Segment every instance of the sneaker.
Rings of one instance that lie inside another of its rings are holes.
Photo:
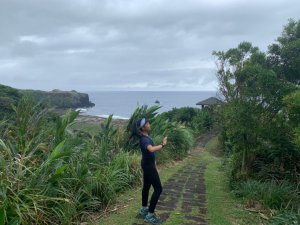
[[[156,224],[161,224],[161,220],[159,218],[158,219],[154,213],[152,216],[149,216],[148,213],[145,217],[144,222],[147,222],[151,224],[158,225]]]
[[[148,214],[148,209],[146,208],[141,208],[139,212],[139,216],[140,215],[144,217]]]

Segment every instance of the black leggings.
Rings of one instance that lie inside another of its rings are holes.
[[[148,204],[148,198],[149,192],[151,185],[153,186],[154,190],[150,201],[149,210],[150,213],[154,213],[155,208],[159,198],[162,191],[162,187],[160,179],[157,171],[154,165],[152,166],[142,166],[143,172],[143,180],[142,199],[142,206],[146,207]]]

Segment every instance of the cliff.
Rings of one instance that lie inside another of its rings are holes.
[[[33,90],[21,90],[21,93],[25,94],[25,93],[29,94],[28,93],[32,95],[36,101],[45,101],[50,107],[54,107],[58,109],[74,108],[89,107],[93,107],[94,103],[90,102],[89,97],[89,95],[85,93],[81,93],[73,90],[71,91],[63,91],[59,90],[54,90],[49,92]]]
[[[31,95],[36,102],[44,102],[50,107],[58,109],[77,108],[88,107],[92,107],[96,105],[89,100],[89,95],[85,93],[81,93],[73,90],[72,91],[68,91],[54,90],[49,92],[37,90],[22,90],[3,85],[0,84],[0,119],[4,117],[4,114],[11,113],[12,111],[12,105],[16,105],[20,98],[21,99],[23,95],[27,94]]]

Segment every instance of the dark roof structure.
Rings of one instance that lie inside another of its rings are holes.
[[[197,103],[196,105],[200,105],[202,106],[209,105],[207,106],[214,105],[218,105],[223,104],[223,101],[220,100],[214,97],[210,97],[210,98],[204,100]]]

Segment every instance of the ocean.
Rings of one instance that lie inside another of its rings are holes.
[[[159,103],[162,107],[158,112],[163,112],[171,110],[173,108],[178,108],[187,106],[192,107],[199,107],[196,103],[210,97],[216,97],[216,92],[212,91],[190,92],[175,92],[166,91],[164,92],[148,91],[100,91],[98,92],[88,92],[89,96],[91,102],[95,103],[95,107],[87,109],[83,114],[98,116],[106,118],[108,115],[113,114],[113,118],[121,118],[128,119],[133,113],[137,106],[141,106],[145,104],[151,106],[157,104],[156,101],[159,101]]]

